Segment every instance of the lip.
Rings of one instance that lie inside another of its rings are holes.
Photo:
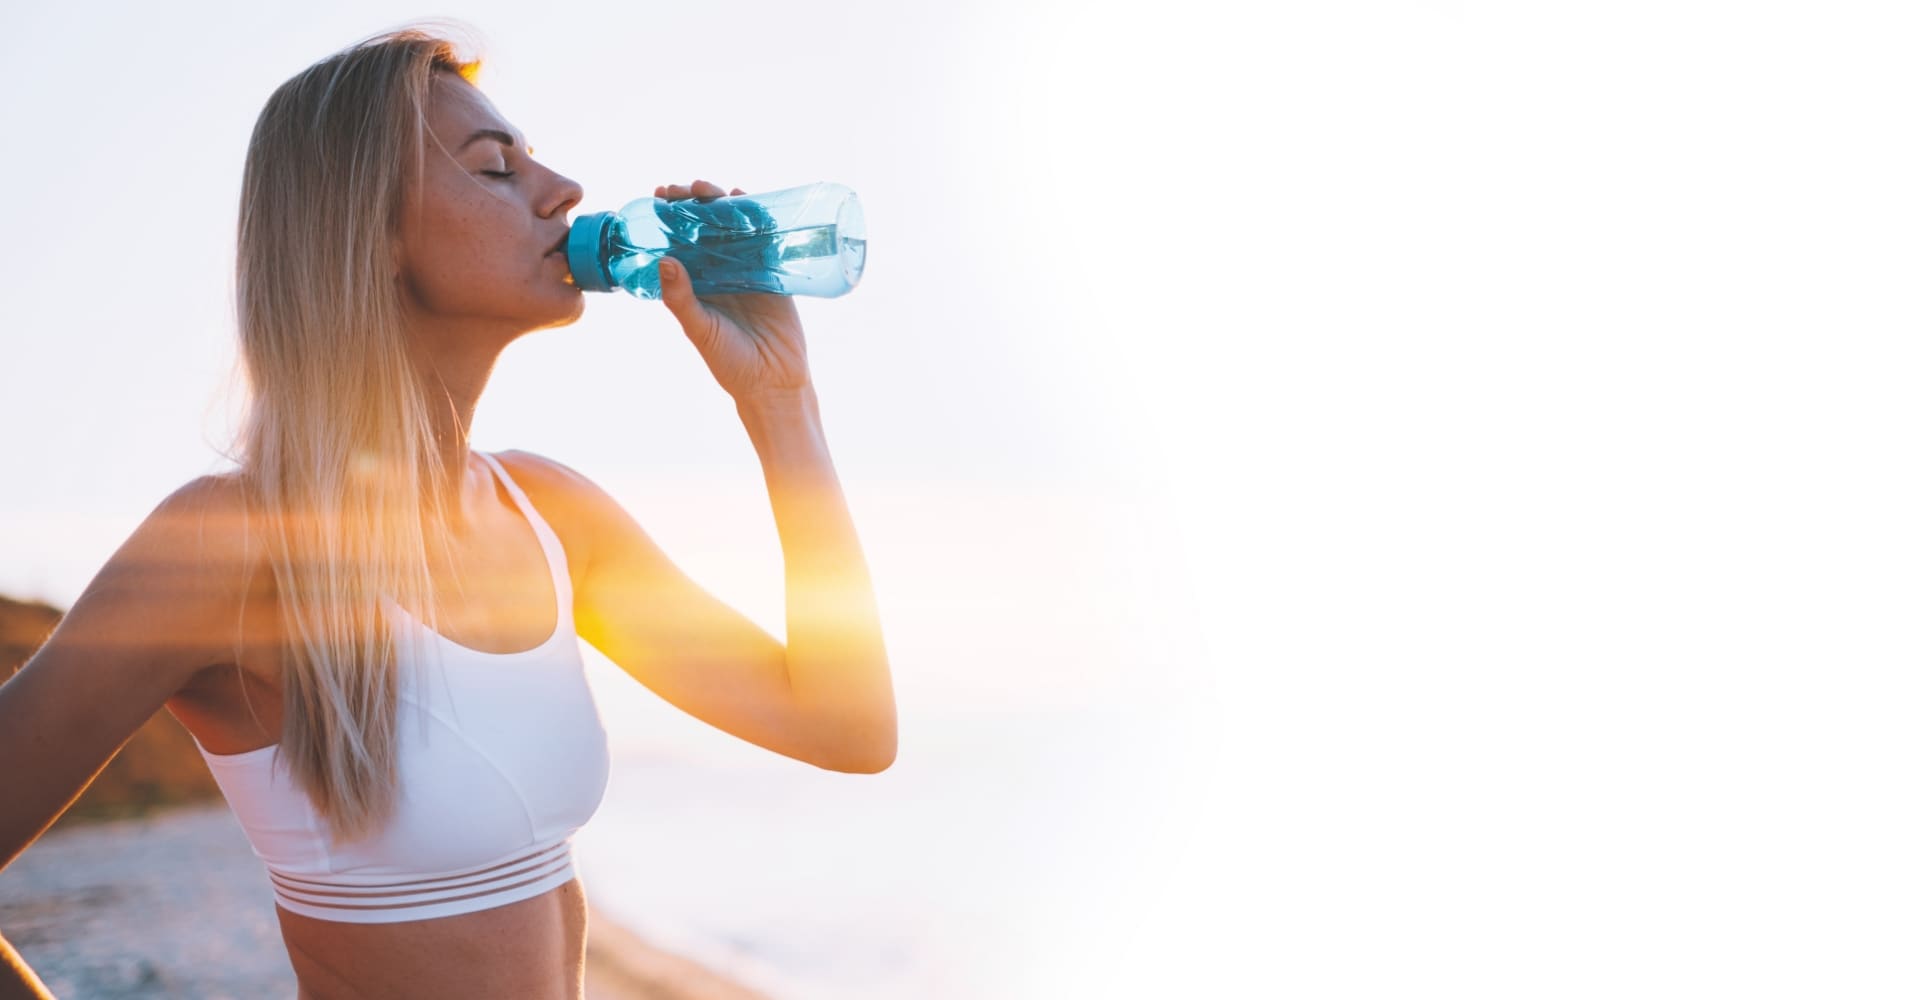
[[[556,241],[547,252],[548,255],[564,253],[567,247],[570,231],[563,230]]]

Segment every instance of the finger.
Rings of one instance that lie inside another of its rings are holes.
[[[683,328],[689,332],[704,328],[701,306],[692,290],[690,279],[682,265],[673,257],[662,257],[658,266],[658,272],[661,288],[661,300]]]
[[[654,197],[669,200],[680,200],[688,198],[705,199],[742,195],[746,193],[743,189],[735,188],[730,192],[718,185],[704,180],[697,179],[689,185],[662,185],[655,188]]]

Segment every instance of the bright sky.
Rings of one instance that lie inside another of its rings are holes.
[[[589,211],[695,176],[754,191],[834,179],[861,193],[873,240],[865,283],[845,299],[802,302],[830,438],[882,589],[890,640],[915,700],[1028,706],[1213,693],[1203,725],[1222,753],[1174,804],[1165,863],[1135,873],[1167,917],[1080,944],[1091,957],[1132,936],[1170,942],[1114,969],[1105,994],[1206,981],[1187,956],[1274,954],[1292,995],[1416,995],[1403,987],[1472,979],[1480,996],[1856,994],[1879,974],[1920,988],[1885,934],[1915,930],[1879,901],[1920,895],[1911,777],[1920,484],[1914,461],[1920,155],[1914,20],[1897,4],[1358,2],[1332,4],[820,3],[462,5],[489,43],[482,86],[550,163],[584,183]],[[0,421],[15,431],[0,500],[0,590],[66,602],[161,495],[212,465],[230,337],[230,243],[244,139],[267,93],[310,61],[406,15],[389,4],[125,4],[118,11],[35,4],[1,31],[0,294],[9,307]],[[506,356],[480,412],[479,445],[543,451],[603,481],[704,582],[777,627],[778,555],[745,434],[661,306],[604,295],[576,327],[529,337]]]
[[[824,179],[851,185],[865,203],[874,249],[864,283],[852,297],[802,303],[831,442],[883,588],[897,642],[966,647],[1004,664],[1008,626],[1048,670],[998,668],[1021,676],[1014,697],[1080,701],[1095,668],[1086,638],[1142,616],[1116,606],[1161,583],[1171,537],[1143,511],[1162,466],[1141,443],[1109,332],[1091,329],[1080,301],[1105,234],[1126,223],[1102,217],[1171,173],[1134,162],[1154,121],[1136,116],[1085,150],[1049,132],[1089,95],[1033,36],[983,7],[945,12],[894,4],[570,7],[564,20],[539,5],[471,4],[456,13],[485,40],[482,87],[550,164],[584,184],[584,211],[614,208],[661,183],[705,178],[759,192]],[[0,277],[15,309],[0,417],[19,430],[11,468],[33,487],[0,495],[0,590],[69,603],[127,532],[174,486],[220,463],[212,448],[232,426],[231,238],[245,140],[265,95],[300,67],[361,36],[400,23],[391,4],[202,7],[192,14],[128,4],[110,17],[40,8],[6,36],[0,79],[18,99],[4,105],[7,131],[35,149],[0,166],[18,194],[3,207],[7,233]],[[527,338],[507,353],[478,415],[478,446],[538,450],[582,469],[621,496],[691,572],[773,629],[781,626],[779,554],[755,458],[727,401],[661,305],[604,294],[576,326]],[[940,698],[972,692],[992,702],[1009,698],[1004,676],[944,667],[931,675]],[[1094,51],[1060,13],[1024,12],[1030,27]],[[1119,91],[1090,98],[1106,114],[1135,101]],[[87,51],[44,40],[85,36]],[[1134,659],[1153,637],[1114,650]],[[956,615],[977,638],[953,639]]]

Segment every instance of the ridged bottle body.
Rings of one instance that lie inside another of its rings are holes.
[[[644,299],[658,299],[661,293],[658,266],[661,257],[671,256],[686,268],[696,295],[754,292],[836,298],[855,288],[865,268],[867,233],[858,197],[844,185],[823,182],[764,194],[732,196],[708,200],[643,198],[629,203],[618,211],[581,216],[572,225],[567,256],[575,284],[587,290],[608,291],[618,288]]]

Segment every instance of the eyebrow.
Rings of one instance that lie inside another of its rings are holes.
[[[475,131],[459,146],[456,152],[464,151],[467,147],[478,141],[486,139],[492,139],[510,148],[516,148],[521,144],[514,136],[502,130],[487,128],[483,128]],[[527,152],[531,153],[530,145]]]

